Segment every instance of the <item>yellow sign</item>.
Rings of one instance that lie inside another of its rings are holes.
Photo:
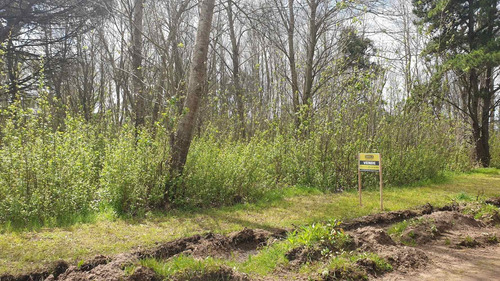
[[[362,179],[361,172],[379,172],[380,194],[380,207],[383,211],[383,179],[382,172],[381,155],[378,153],[359,153],[358,158],[358,182],[359,196],[360,206],[362,206]]]
[[[378,153],[360,153],[359,156],[359,170],[365,172],[379,172],[380,170],[380,154]]]

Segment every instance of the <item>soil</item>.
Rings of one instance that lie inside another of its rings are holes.
[[[198,235],[169,242],[159,246],[151,250],[140,251],[135,254],[140,258],[149,258],[166,259],[181,254],[191,255],[194,257],[203,258],[209,256],[223,258],[233,258],[237,260],[244,260],[250,255],[256,253],[257,249],[268,244],[286,237],[287,230],[281,229],[276,229],[271,231],[259,229],[250,229],[246,228],[241,231],[231,233],[225,236],[220,234],[208,233],[204,235]]]
[[[324,259],[319,248],[298,247],[285,254],[290,263],[286,267],[278,268],[272,275],[261,280],[360,280],[367,277],[374,280],[494,280],[500,276],[500,249],[499,245],[500,230],[497,226],[500,221],[500,215],[496,211],[477,220],[460,212],[464,207],[456,204],[437,209],[428,204],[417,209],[393,212],[387,212],[358,218],[342,224],[339,227],[352,237],[352,245],[348,245],[344,250],[362,253],[367,252],[375,253],[389,263],[393,269],[391,273],[383,272],[372,259],[363,258],[348,267],[327,272],[317,276],[307,276],[297,270],[300,265]],[[134,251],[113,256],[98,256],[79,265],[71,265],[64,261],[59,261],[38,272],[17,276],[5,275],[0,277],[0,281],[35,280],[53,281],[58,280],[75,281],[98,280],[162,280],[150,269],[139,265],[139,260],[146,258],[166,259],[183,254],[202,259],[207,257],[230,258],[237,261],[245,261],[249,255],[257,253],[261,247],[286,238],[287,231],[282,229],[269,230],[255,229],[245,229],[225,235],[210,233],[180,239],[159,245],[151,249]],[[194,271],[182,272],[174,276],[171,280],[251,280],[250,276],[240,273],[229,267],[223,266],[198,272]],[[391,236],[386,232],[392,225],[405,220],[411,221],[401,235]],[[488,203],[500,206],[500,198],[492,198]]]

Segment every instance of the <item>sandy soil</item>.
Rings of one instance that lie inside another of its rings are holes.
[[[375,280],[385,280],[389,281],[396,280],[406,280],[410,281],[425,280],[437,280],[441,281],[454,280],[468,281],[469,280],[500,280],[500,246],[492,246],[484,248],[480,248],[472,249],[468,248],[462,249],[453,249],[449,247],[433,245],[435,246],[421,247],[430,259],[428,265],[423,269],[406,274],[397,272],[391,273]]]

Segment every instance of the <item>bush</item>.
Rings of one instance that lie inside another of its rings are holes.
[[[470,168],[469,146],[458,141],[455,123],[441,116],[437,118],[427,110],[390,115],[375,107],[366,107],[356,104],[349,107],[344,107],[323,116],[320,111],[313,121],[298,132],[293,128],[270,125],[267,129],[256,133],[248,140],[234,140],[214,129],[205,129],[192,143],[181,182],[181,191],[174,206],[212,207],[254,201],[270,191],[293,185],[310,186],[325,190],[342,190],[357,187],[357,165],[356,156],[358,152],[382,152],[384,180],[391,185],[407,184],[435,177],[446,170],[462,171]],[[164,185],[167,180],[167,162],[169,154],[169,132],[161,126],[136,132],[134,128],[125,126],[111,133],[107,128],[69,116],[64,119],[60,127],[54,126],[47,111],[22,110],[13,106],[3,113],[5,123],[1,131],[0,148],[0,222],[12,222],[22,224],[68,221],[75,216],[80,216],[110,207],[118,214],[137,215],[162,207]],[[376,186],[378,179],[372,175],[364,175],[365,186]],[[495,159],[497,142],[492,141],[492,151]]]
[[[127,127],[125,127],[116,137],[108,141],[106,145],[104,164],[102,171],[100,182],[101,186],[100,193],[106,204],[110,204],[119,214],[138,214],[159,207],[163,198],[163,191],[165,180],[165,162],[167,158],[169,150],[169,145],[165,141],[167,136],[165,131],[160,128],[154,135],[150,132],[146,130],[141,131],[136,135],[135,130]]]
[[[25,111],[12,107],[9,113],[16,117],[8,120],[2,130],[3,137],[0,144],[0,221],[4,222],[8,221],[21,224],[37,222],[52,223],[53,221],[62,222],[69,219],[72,215],[83,215],[97,210],[100,199],[97,192],[101,165],[101,153],[99,145],[102,136],[98,134],[96,128],[77,118],[67,117],[66,122],[66,130],[53,132],[51,125],[44,121],[43,116],[37,115],[31,110]]]

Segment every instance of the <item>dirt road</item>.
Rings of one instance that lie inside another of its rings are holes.
[[[500,246],[493,246],[484,248],[468,249],[454,249],[444,246],[437,246],[421,247],[429,257],[429,262],[427,266],[420,270],[406,274],[396,272],[388,274],[376,280],[385,280],[389,281],[398,280],[420,281],[425,280],[431,281],[432,280],[440,281],[457,280],[465,281],[480,280],[500,280]]]

